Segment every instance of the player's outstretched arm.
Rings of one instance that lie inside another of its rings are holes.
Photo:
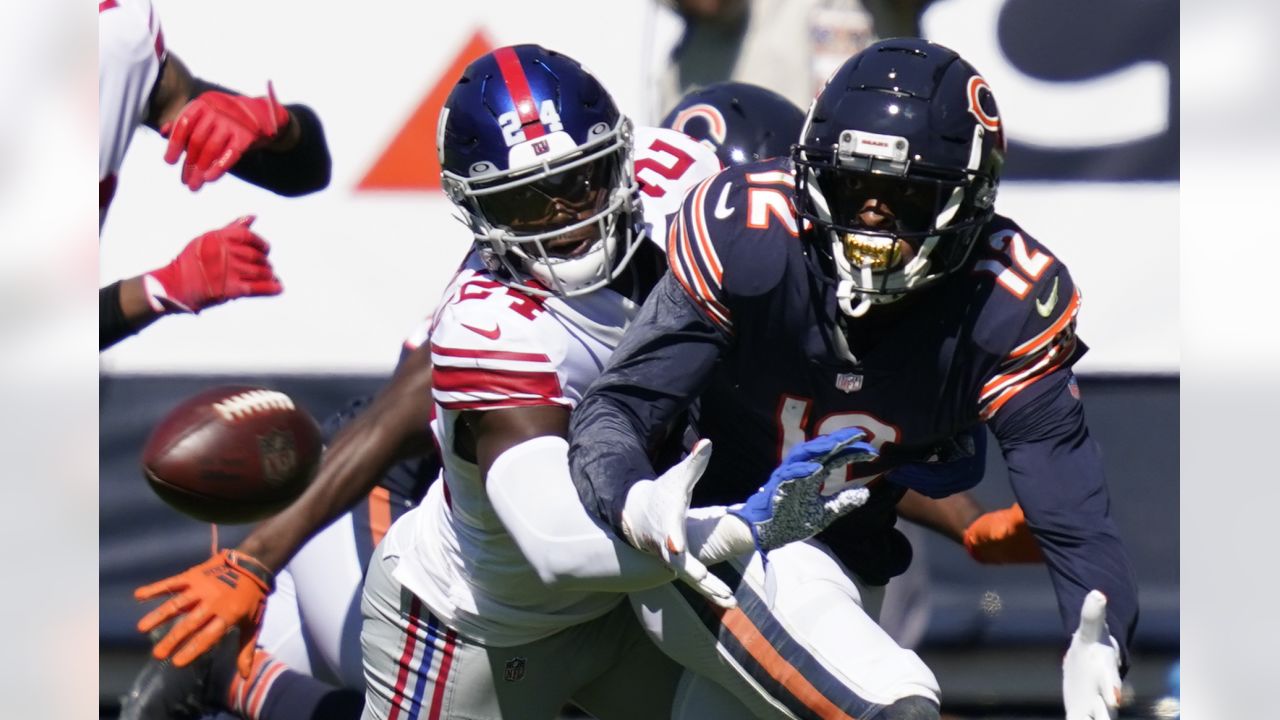
[[[1027,523],[1043,553],[1058,600],[1065,631],[1078,626],[1082,604],[1088,593],[1096,589],[1107,596],[1107,623],[1118,642],[1120,657],[1126,666],[1138,614],[1138,598],[1133,571],[1110,510],[1100,450],[1089,433],[1079,397],[1069,390],[1074,380],[1069,369],[1063,367],[1029,387],[998,411],[989,423],[1001,445],[1009,467],[1010,480]]]
[[[151,100],[146,124],[169,139],[165,160],[172,165],[184,156],[180,179],[193,191],[229,172],[246,181],[285,196],[304,195],[327,187],[332,166],[323,129],[315,112],[303,105],[281,105],[270,82],[263,97],[248,97],[193,76],[179,58],[169,52]]]
[[[310,486],[292,505],[255,527],[235,551],[236,557],[260,569],[263,582],[259,589],[264,600],[274,576],[312,535],[366,496],[394,462],[435,451],[429,428],[432,413],[430,345],[423,345],[408,356],[369,407],[335,435]],[[178,623],[153,651],[160,660],[173,654],[175,665],[184,666],[215,646],[222,634],[203,629],[242,626],[239,671],[247,675],[261,616],[251,598],[253,586],[232,587],[224,583],[201,583],[185,585],[184,598],[177,605],[195,621]],[[228,561],[222,554],[187,571],[134,592],[139,599],[153,597],[194,574],[225,572]],[[145,633],[173,615],[148,615],[138,626]]]
[[[391,378],[366,409],[336,433],[326,450],[317,474],[303,494],[291,505],[259,525],[241,542],[238,549],[257,558],[274,571],[283,568],[309,538],[365,497],[396,462],[436,452],[430,428],[433,403],[431,396],[432,367],[430,345],[425,343],[404,358]]]
[[[669,273],[654,288],[600,377],[594,382],[573,413],[570,425],[570,465],[579,494],[589,511],[607,522],[617,532],[622,533],[621,514],[629,490],[638,481],[657,477],[649,456],[650,445],[663,441],[677,417],[700,392],[729,338],[691,301]]]
[[[284,290],[268,259],[269,245],[251,229],[252,215],[238,219],[222,228],[208,232],[192,240],[171,263],[148,273],[112,284],[100,290],[100,351],[139,331],[163,315],[175,313],[198,313],[204,309],[236,298],[277,295]]]
[[[486,470],[486,487],[496,512],[526,559],[549,587],[581,591],[630,592],[657,586],[678,577],[726,608],[734,604],[732,591],[686,553],[645,553],[617,537],[584,509],[570,477],[567,457],[568,445],[563,437],[547,435],[520,442],[502,452]],[[696,479],[663,484],[662,491],[648,493],[635,509],[646,517],[670,519],[666,526],[652,532],[677,535],[676,546],[681,548],[688,495],[680,490]]]

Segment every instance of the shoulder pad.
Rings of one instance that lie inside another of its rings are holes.
[[[465,270],[455,281],[445,302],[435,313],[431,335],[433,397],[443,408],[452,410],[489,409],[534,405],[569,405],[557,372],[567,352],[567,341],[557,322],[542,307],[541,299],[501,284],[482,274]]]
[[[789,160],[773,159],[757,163],[730,168],[696,186],[686,197],[667,234],[668,262],[674,276],[694,300],[721,326],[731,330],[728,306],[733,298],[758,296],[771,290],[782,278],[790,245],[798,240],[797,220],[792,197],[794,182]]]
[[[680,204],[688,192],[700,182],[720,171],[720,163],[713,150],[683,134],[666,128],[638,127],[635,132],[633,166],[639,187],[643,220],[649,227],[649,237],[661,246],[665,240],[668,217],[679,210]]]
[[[1056,369],[1072,365],[1087,349],[1075,335],[1076,319],[1081,303],[1081,294],[1065,265],[1046,248],[1008,219],[997,217],[975,250],[980,255],[974,271],[994,277],[975,328],[975,341],[996,359],[996,371],[986,380],[981,393],[982,416],[989,417],[1018,392]]]

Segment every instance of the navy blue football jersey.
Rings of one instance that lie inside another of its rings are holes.
[[[953,460],[961,443],[985,422],[1002,446],[1017,495],[1047,557],[1068,631],[1074,627],[1085,592],[1096,586],[1108,594],[1113,631],[1123,643],[1136,619],[1136,595],[1129,566],[1110,516],[1098,449],[1088,434],[1078,398],[1070,392],[1071,367],[1086,349],[1074,332],[1081,296],[1064,264],[1008,218],[998,216],[985,228],[965,268],[892,304],[872,308],[863,319],[846,318],[837,307],[834,282],[821,273],[801,234],[806,232],[793,207],[794,180],[789,159],[777,159],[726,170],[692,189],[667,228],[669,272],[652,294],[606,370],[574,413],[571,426],[571,463],[585,503],[616,527],[629,484],[656,475],[647,458],[683,411],[690,411],[697,434],[713,441],[711,463],[695,491],[694,505],[739,503],[763,483],[792,445],[851,425],[865,428],[882,455],[876,463],[854,465],[827,481],[827,492],[851,483],[869,483],[873,499],[819,536],[862,579],[878,584],[906,569],[910,547],[894,528],[894,506],[909,483],[929,474],[894,478],[895,465]]]

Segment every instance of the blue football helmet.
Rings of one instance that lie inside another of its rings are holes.
[[[804,121],[804,111],[779,94],[757,85],[739,82],[722,82],[694,90],[685,95],[663,120],[660,127],[673,129],[695,138],[714,150],[723,168],[735,166],[773,157],[787,156],[800,134]]]
[[[799,145],[795,149],[797,211],[814,227],[815,251],[834,276],[841,311],[854,317],[864,314],[871,305],[896,300],[913,290],[925,287],[963,266],[985,224],[991,219],[1006,148],[1002,122],[990,87],[971,65],[950,49],[919,39],[899,38],[877,42],[850,58],[832,75],[809,109]]]
[[[632,220],[638,204],[638,187],[633,176],[631,124],[598,81],[574,59],[534,44],[502,47],[470,63],[446,100],[438,123],[437,138],[444,190],[464,215],[483,258],[498,280],[537,294],[580,295],[606,285],[622,270],[640,243]]]

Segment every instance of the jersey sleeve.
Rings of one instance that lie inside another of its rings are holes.
[[[1002,265],[993,291],[1003,300],[998,318],[1005,328],[1017,328],[1017,332],[1001,338],[994,343],[1001,349],[993,371],[987,374],[979,392],[979,415],[984,420],[989,420],[1004,409],[1017,404],[1017,399],[1024,391],[1061,369],[1070,368],[1088,349],[1076,335],[1076,325],[1082,297],[1065,265],[1040,249],[1028,249],[1029,242],[1017,234],[1014,241],[1022,248],[1011,251],[1012,268]],[[1026,275],[1016,272],[1019,255],[1025,264],[1036,262],[1043,263],[1040,276],[1029,282]],[[1028,257],[1040,259],[1031,262]]]
[[[566,394],[562,366],[566,351],[564,337],[547,326],[556,324],[544,311],[519,311],[518,307],[533,307],[536,301],[522,296],[516,301],[496,282],[477,279],[461,285],[449,302],[436,310],[435,323],[431,331],[432,392],[435,402],[445,410],[485,410],[546,405],[572,407],[574,403]]]
[[[121,165],[133,132],[145,118],[148,101],[166,55],[159,19],[148,0],[105,0],[99,3],[99,66],[100,182],[114,175]]]
[[[725,333],[733,333],[732,307],[737,299],[764,294],[781,280],[786,261],[786,243],[796,237],[796,220],[790,194],[795,185],[789,172],[779,169],[781,161],[729,169],[700,183],[688,192],[678,213],[672,217],[667,233],[667,252],[670,274],[699,309]]]
[[[1121,654],[1126,664],[1138,616],[1138,597],[1132,567],[1111,514],[1100,449],[1088,431],[1076,381],[1069,368],[1059,367],[1019,394],[1017,406],[1010,402],[989,425],[999,442],[1007,464],[1011,485],[1046,560],[1066,633],[1076,629],[1084,597],[1092,589],[1101,590],[1107,597],[1108,628],[1120,645]]]
[[[673,425],[704,388],[729,339],[667,273],[652,292],[603,371],[570,416],[570,468],[584,506],[620,531],[622,509],[628,489],[638,481],[656,476],[651,457],[670,432],[680,430]]]

